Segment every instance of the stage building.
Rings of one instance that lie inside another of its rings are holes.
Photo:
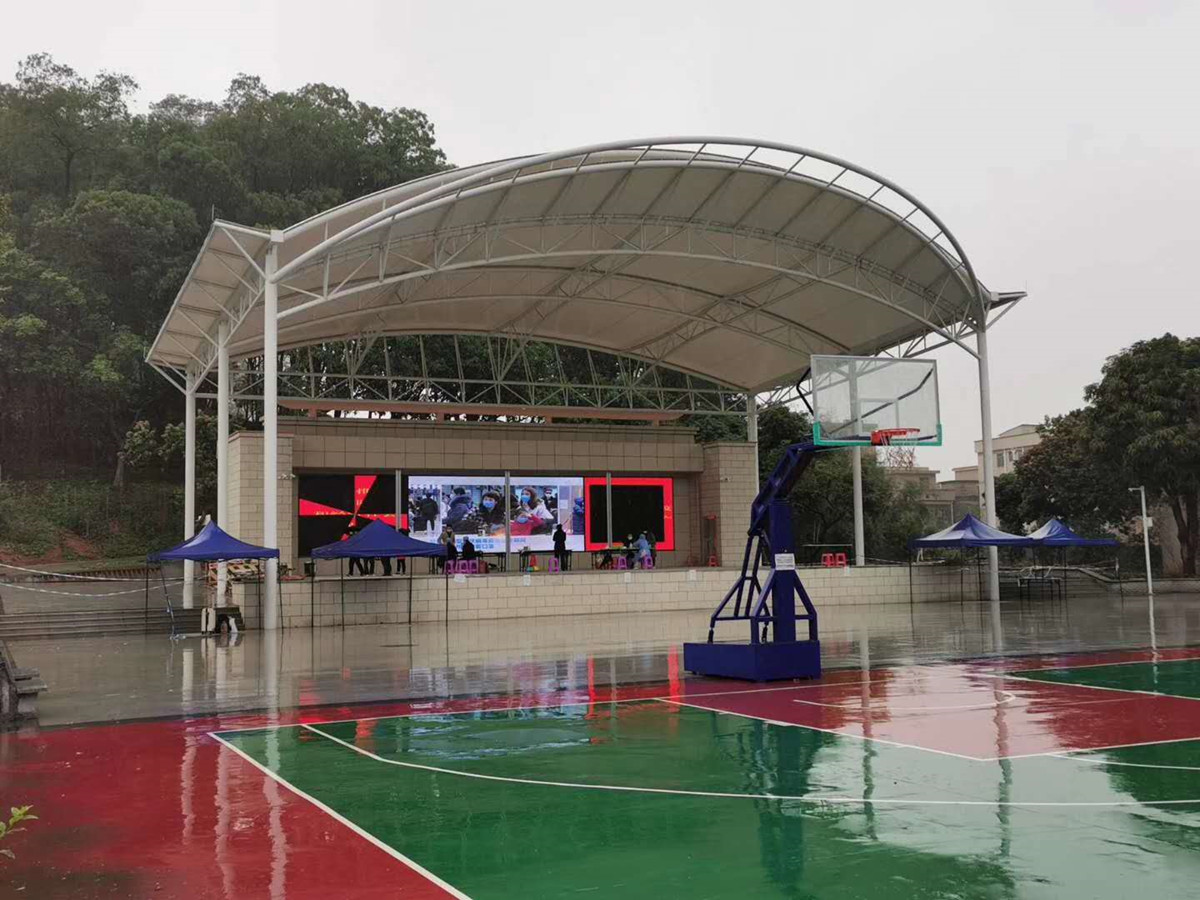
[[[509,549],[544,553],[550,524],[562,524],[577,558],[625,532],[659,528],[659,570],[640,573],[636,592],[624,573],[541,575],[570,582],[576,612],[609,609],[615,585],[588,579],[621,577],[621,595],[646,608],[680,593],[703,605],[728,577],[707,564],[739,565],[757,479],[757,414],[764,406],[809,403],[814,356],[911,358],[953,346],[978,364],[983,496],[994,501],[987,333],[1024,293],[995,293],[980,281],[960,241],[930,208],[892,180],[836,156],[779,142],[696,136],[610,142],[447,170],[366,195],[279,230],[214,221],[146,358],[184,396],[185,433],[184,537],[193,535],[199,513],[208,512],[237,538],[280,548],[280,564],[299,574],[311,546],[375,516],[431,538],[442,525],[492,551],[501,532]],[[362,604],[353,616],[329,611],[338,578],[325,567],[308,583],[285,580],[271,560],[259,603],[248,618],[263,627],[400,620],[399,579],[355,581]],[[442,616],[530,610],[525,575],[509,570],[473,605],[455,606],[482,589],[456,584],[443,598]],[[211,404],[218,420],[216,510],[195,507],[197,404]],[[900,595],[888,576],[869,577],[860,490],[854,503],[856,573],[824,588],[834,598],[860,577],[859,597]],[[700,444],[679,419],[742,417],[745,442]],[[432,615],[433,579],[413,587],[416,615]],[[237,405],[262,429],[230,435],[230,410]],[[999,599],[998,569],[992,556],[986,594]],[[198,602],[188,563],[183,603]],[[537,601],[556,612],[555,591]],[[302,589],[309,589],[309,611],[300,612]]]
[[[545,507],[547,490],[553,494],[548,521],[507,536],[515,570],[518,552],[528,545],[545,570],[551,546],[550,527],[562,523],[575,568],[592,568],[592,556],[608,544],[606,502],[610,480],[614,499],[613,536],[615,545],[643,530],[656,529],[658,568],[736,564],[743,549],[749,508],[758,487],[754,445],[744,442],[697,443],[695,429],[670,425],[536,424],[282,417],[276,458],[278,542],[282,564],[295,573],[304,569],[311,547],[341,538],[353,520],[379,518],[395,524],[397,509],[414,538],[436,540],[443,525],[457,526],[458,543],[469,536],[480,551],[488,555],[504,551],[503,489],[507,472],[510,486],[510,522],[520,518],[519,490],[527,484]],[[237,432],[228,440],[228,521],[231,532],[248,541],[262,541],[263,432]],[[494,527],[488,528],[480,498],[490,490],[499,494]],[[446,522],[458,498],[469,508],[455,523]],[[318,561],[317,575],[337,575],[336,561]],[[420,514],[436,488],[437,518]]]

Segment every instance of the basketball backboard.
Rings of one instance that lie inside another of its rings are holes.
[[[813,439],[815,444],[826,446],[862,446],[883,445],[940,446],[942,441],[936,362],[932,360],[828,355],[813,355],[811,359],[811,399],[814,417]]]

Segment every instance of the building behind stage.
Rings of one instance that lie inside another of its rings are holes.
[[[600,482],[610,476],[615,484],[662,486],[670,507],[665,513],[673,526],[673,549],[659,551],[659,566],[708,565],[714,553],[720,565],[740,564],[752,501],[758,489],[755,445],[744,442],[696,443],[696,429],[676,426],[593,425],[363,419],[297,418],[280,420],[278,452],[278,514],[281,563],[294,570],[309,559],[302,552],[301,528],[311,533],[312,523],[301,524],[301,488],[305,484],[336,488],[342,479],[346,485],[343,502],[304,503],[305,515],[328,515],[330,524],[344,522],[355,510],[344,508],[364,501],[350,496],[365,485],[397,485],[369,501],[378,513],[404,514],[408,508],[407,487],[440,476],[462,476],[463,483],[502,484],[507,471],[514,484],[539,481],[590,484],[593,498],[600,496]],[[228,531],[242,540],[257,542],[262,540],[262,432],[238,432],[230,437],[228,464]],[[593,534],[593,545],[607,535]],[[332,574],[337,563],[323,563]],[[626,535],[613,533],[619,543]],[[657,535],[661,544],[670,535]],[[394,490],[395,502],[385,496]]]

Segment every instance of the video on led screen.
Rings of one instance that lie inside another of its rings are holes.
[[[510,517],[505,520],[504,477],[449,475],[413,475],[408,478],[408,515],[412,538],[434,542],[446,526],[451,529],[460,548],[465,537],[469,536],[480,553],[503,553],[507,533],[512,551],[552,551],[555,527],[561,524],[567,537],[566,549],[584,551],[585,512],[582,477],[530,476],[512,479],[509,500]]]
[[[298,540],[300,556],[309,556],[312,548],[344,539],[353,531],[375,519],[396,526],[396,487],[394,474],[301,474],[299,478]],[[402,519],[401,528],[406,524]]]

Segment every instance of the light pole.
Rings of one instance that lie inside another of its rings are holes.
[[[1146,576],[1148,593],[1149,598],[1153,599],[1153,588],[1151,566],[1149,531],[1152,525],[1152,520],[1147,514],[1145,490],[1144,486],[1127,488],[1131,492],[1138,492],[1140,495],[1142,518]]]

